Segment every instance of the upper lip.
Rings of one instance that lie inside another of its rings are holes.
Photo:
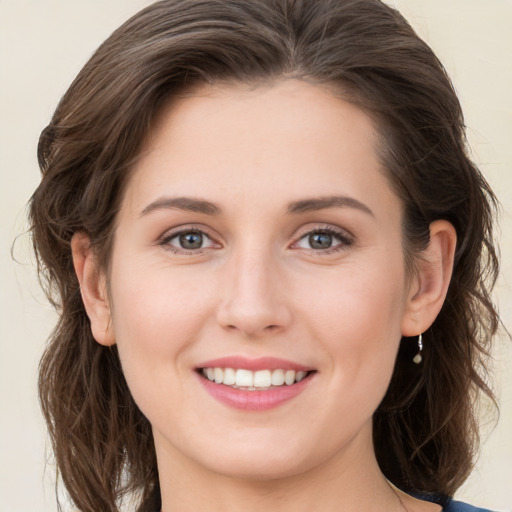
[[[264,370],[274,370],[278,369],[287,370],[304,371],[308,372],[314,370],[314,368],[303,365],[284,359],[272,357],[248,358],[240,356],[227,356],[220,358],[209,360],[197,365],[197,369],[208,368],[225,368],[244,369],[253,371]]]

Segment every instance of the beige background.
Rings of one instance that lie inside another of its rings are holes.
[[[130,15],[151,2],[140,0],[0,0],[0,359],[1,399],[0,424],[0,512],[56,512],[53,487],[54,471],[51,461],[45,466],[45,430],[40,416],[36,394],[36,369],[45,339],[55,318],[38,287],[29,248],[29,236],[21,234],[15,246],[16,263],[11,260],[10,247],[14,238],[26,229],[24,206],[39,180],[35,153],[38,135],[49,119],[60,97],[90,54],[109,33]],[[512,31],[512,0],[392,0],[430,44],[449,70],[465,109],[469,139],[476,159],[500,197],[504,211],[502,221],[502,275],[497,287],[497,296],[506,326],[512,328]],[[512,344],[502,335],[495,350],[496,386],[502,401],[501,417],[497,428],[487,421],[482,455],[475,471],[458,496],[479,505],[502,511],[512,511]]]

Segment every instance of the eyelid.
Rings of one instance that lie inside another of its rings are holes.
[[[308,250],[317,254],[329,254],[329,253],[341,251],[354,244],[355,238],[352,234],[345,229],[330,224],[322,223],[316,223],[302,226],[295,236],[290,248]],[[332,247],[324,249],[303,248],[296,245],[304,238],[315,233],[328,233],[339,239],[341,243]]]
[[[219,248],[221,245],[215,236],[211,234],[211,230],[204,225],[192,224],[185,224],[167,230],[157,239],[157,244],[163,246],[169,251],[180,254],[200,254],[206,250],[213,248]],[[199,233],[211,241],[211,246],[199,248],[200,249],[187,249],[171,246],[170,241],[175,238],[184,233]]]

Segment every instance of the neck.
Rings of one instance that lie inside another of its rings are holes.
[[[324,512],[358,512],[362,510],[370,512],[403,512],[404,508],[378,467],[371,442],[367,440],[357,440],[341,454],[335,454],[329,459],[305,471],[299,468],[295,473],[269,478],[220,474],[205,468],[178,453],[162,453],[157,450],[162,498],[162,512],[177,510],[181,512],[194,512],[198,510],[208,510],[212,512],[254,512],[268,509],[274,512],[308,512],[315,509]]]

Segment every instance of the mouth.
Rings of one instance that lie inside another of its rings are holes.
[[[198,373],[203,377],[212,383],[221,384],[236,389],[248,391],[264,391],[286,386],[291,386],[300,382],[309,376],[315,371],[310,371],[287,369],[265,369],[254,371],[242,368],[205,367],[198,369]]]
[[[255,361],[237,357],[229,357],[203,363],[195,369],[201,384],[208,394],[221,403],[232,408],[248,411],[265,411],[279,406],[299,395],[314,381],[317,370],[279,359],[271,358],[262,358]]]

